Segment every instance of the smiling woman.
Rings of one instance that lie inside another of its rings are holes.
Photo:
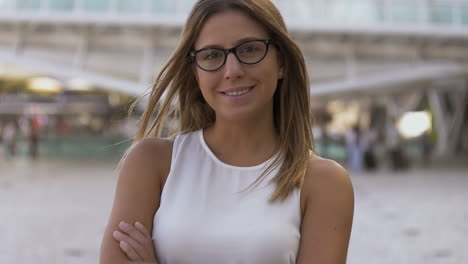
[[[194,6],[187,21],[178,47],[156,79],[133,145],[122,160],[113,209],[103,240],[101,252],[101,263],[147,262],[152,263],[257,263],[279,264],[306,263],[345,263],[353,216],[353,188],[346,171],[335,162],[318,157],[314,151],[309,108],[309,80],[302,52],[290,37],[280,13],[270,0],[198,0]],[[178,116],[178,127],[171,139],[159,138],[168,116]]]
[[[194,45],[196,51],[191,54],[198,68],[195,72],[201,92],[208,105],[215,111],[217,122],[221,119],[240,119],[251,118],[251,115],[271,118],[267,121],[273,126],[273,96],[277,88],[278,81],[282,78],[279,74],[283,70],[277,48],[273,47],[269,50],[270,42],[269,35],[261,24],[251,19],[249,15],[239,11],[233,10],[216,14],[207,20]],[[207,57],[203,55],[207,53],[212,56]],[[224,38],[217,38],[221,33]],[[224,49],[219,47],[230,47]]]

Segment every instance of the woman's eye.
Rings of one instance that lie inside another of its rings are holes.
[[[253,45],[249,46],[247,46],[243,48],[242,47],[242,52],[248,53],[255,52],[258,50],[257,46]]]
[[[204,57],[205,60],[214,59],[219,58],[220,54],[217,52],[211,52],[207,53]]]

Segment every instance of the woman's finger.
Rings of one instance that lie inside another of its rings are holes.
[[[125,222],[121,222],[119,225],[119,227],[123,232],[124,233],[136,240],[138,243],[142,244],[146,243],[147,237],[145,235],[132,225],[129,224]]]
[[[136,260],[143,261],[148,253],[145,251],[147,251],[141,244],[131,237],[119,231],[114,231],[113,235],[115,239],[119,241],[121,249],[126,253],[130,260]]]
[[[135,226],[146,238],[150,238],[150,240],[152,236],[151,235],[149,231],[144,225],[139,222],[137,222],[136,221]]]
[[[142,261],[141,257],[139,256],[133,247],[129,245],[126,241],[120,241],[120,247],[122,250],[127,256],[129,260],[134,261]]]
[[[118,225],[122,232],[121,233],[128,237],[128,242],[135,250],[139,255],[143,261],[147,261],[149,262],[156,261],[154,245],[151,237],[150,233],[147,228],[143,226],[140,222],[136,222],[134,226],[124,222],[122,222]]]
[[[152,242],[148,240],[147,236],[142,233],[135,227],[125,222],[120,222],[119,227],[124,234],[128,236],[133,240],[136,242],[132,243],[134,241],[128,241],[130,245],[132,245],[143,260],[151,259],[153,255],[152,250],[154,251],[154,249],[152,249]],[[139,245],[134,245],[134,243],[136,243]]]
[[[147,256],[148,260],[154,261],[156,260],[154,244],[152,238],[152,236],[150,232],[144,225],[137,221],[134,225],[146,238],[145,243],[144,241],[143,246],[147,248],[147,253],[149,254],[145,257],[146,259]]]

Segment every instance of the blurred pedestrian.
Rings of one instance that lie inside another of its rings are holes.
[[[305,61],[301,51],[289,35],[279,11],[270,0],[199,0],[195,4],[184,28],[179,46],[155,81],[148,105],[140,121],[135,144],[124,158],[119,177],[113,209],[105,232],[101,249],[101,264],[136,262],[157,263],[244,263],[267,264],[345,263],[353,216],[353,189],[347,172],[335,162],[321,158],[314,153],[309,104],[309,84]],[[179,129],[174,139],[158,138],[169,115],[178,116]]]
[[[346,134],[346,141],[347,157],[348,165],[349,169],[355,172],[360,172],[363,168],[363,151],[360,143],[361,135],[360,130],[358,125],[354,125]]]
[[[4,126],[2,136],[2,140],[4,144],[5,148],[5,152],[7,157],[11,157],[15,156],[16,152],[17,136],[18,129],[17,125],[15,121],[10,121]]]
[[[387,153],[387,157],[389,158],[390,163],[390,167],[395,171],[403,169],[407,167],[404,157],[403,148],[403,140],[396,126],[396,120],[392,119],[391,121],[387,122],[386,129],[385,140],[385,144]]]
[[[29,122],[28,133],[28,138],[29,154],[32,159],[36,159],[38,155],[38,147],[39,143],[38,126],[33,117]]]
[[[431,162],[432,156],[433,154],[434,144],[432,140],[432,132],[433,131],[429,130],[425,132],[420,136],[422,151],[422,158],[423,164],[425,167],[429,167]]]
[[[360,143],[363,153],[363,160],[364,168],[371,171],[377,169],[378,164],[375,151],[377,136],[375,129],[371,128],[364,130],[361,134],[361,145]]]

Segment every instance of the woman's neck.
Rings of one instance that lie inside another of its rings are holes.
[[[273,120],[263,119],[262,120],[238,121],[229,121],[217,120],[213,126],[205,129],[204,134],[205,141],[212,151],[219,159],[228,164],[236,166],[252,166],[257,165],[270,158],[273,154],[277,152],[279,144],[279,137],[274,127]]]

